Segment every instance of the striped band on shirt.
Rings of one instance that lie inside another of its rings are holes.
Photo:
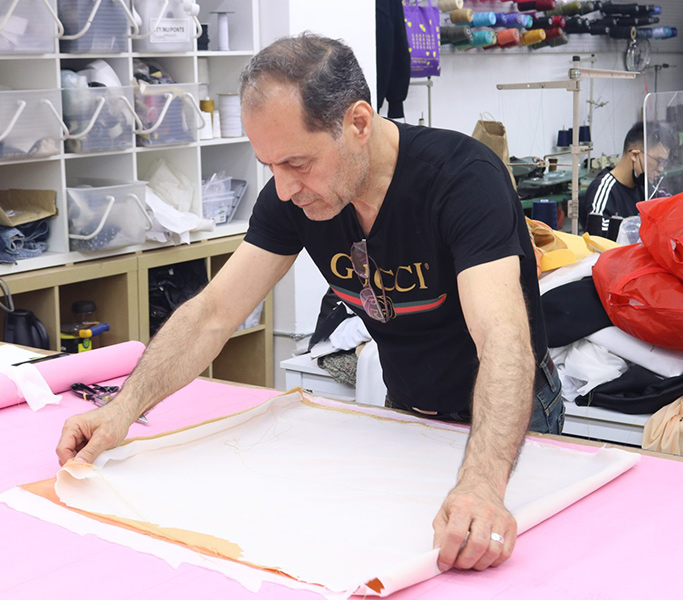
[[[608,172],[603,178],[598,187],[598,189],[594,198],[591,211],[593,213],[603,214],[612,189],[616,182],[616,178]],[[603,218],[602,226],[603,230],[607,230],[609,223],[609,219]]]

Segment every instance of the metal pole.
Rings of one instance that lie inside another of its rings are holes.
[[[572,191],[571,198],[568,204],[568,216],[571,220],[571,232],[576,235],[578,234],[578,218],[579,212],[578,208],[579,184],[579,156],[580,152],[579,137],[580,81],[581,76],[580,65],[580,56],[573,56],[573,65],[569,72],[569,79],[576,80],[576,84],[573,90],[573,130],[571,151],[572,153]]]

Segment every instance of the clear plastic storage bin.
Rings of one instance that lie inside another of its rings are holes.
[[[181,0],[133,0],[134,7],[139,16],[142,23],[137,34],[133,36],[133,50],[139,52],[185,52],[194,50],[194,41],[201,33],[201,24],[193,13],[198,11],[198,5],[193,2],[188,3]]]
[[[162,84],[154,85],[141,83],[135,90],[135,109],[141,122],[143,129],[138,131],[138,144],[144,146],[156,146],[186,144],[196,141],[198,137],[198,129],[202,127],[204,122],[202,115],[196,100],[198,89],[197,84]]]
[[[61,97],[60,90],[45,90],[0,91],[0,160],[17,160],[43,157],[58,154],[61,150],[61,140],[65,132],[61,117]]]
[[[151,228],[151,220],[144,207],[145,183],[140,181],[126,182],[92,179],[79,179],[70,182],[71,187],[67,187],[68,220],[70,244],[71,250],[84,251],[108,250],[125,246],[140,244],[145,242],[145,230]]]
[[[0,0],[0,54],[22,54],[51,53],[55,52],[55,39],[57,32],[56,21],[50,12],[50,7],[54,12],[55,0],[21,0],[17,3],[13,0]]]
[[[64,121],[69,131],[69,135],[65,140],[66,151],[76,153],[84,153],[108,151],[129,148],[133,146],[133,133],[135,122],[132,87],[94,87],[92,88],[70,88],[62,90],[62,100]]]
[[[227,223],[231,221],[246,189],[247,181],[236,179],[229,177],[218,177],[214,176],[202,183],[202,207],[203,217],[207,219],[212,219],[217,225]]]
[[[65,32],[60,41],[61,52],[74,53],[116,53],[128,51],[128,38],[130,34],[130,22],[125,9],[119,0],[58,0],[58,15],[64,27]]]

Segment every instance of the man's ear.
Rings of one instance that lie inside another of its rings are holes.
[[[346,112],[344,122],[344,128],[352,138],[364,145],[369,139],[372,128],[374,111],[370,105],[366,102],[361,100],[354,103]]]

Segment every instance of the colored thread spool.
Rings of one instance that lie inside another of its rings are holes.
[[[517,6],[518,10],[522,12],[533,11],[543,11],[552,10],[556,8],[556,0],[525,0],[527,1],[517,2]]]
[[[555,144],[559,147],[569,147],[572,142],[570,130],[558,130],[557,144]]]
[[[523,27],[527,29],[532,29],[533,19],[531,15],[525,15],[527,14],[523,15],[522,14]]]
[[[677,35],[677,28],[673,27],[658,27],[653,29],[652,34],[653,39],[666,39],[678,36]]]
[[[528,46],[542,42],[546,39],[546,35],[545,30],[541,29],[527,31],[522,35],[520,41],[521,45]]]
[[[474,12],[472,9],[461,9],[451,11],[449,17],[451,22],[455,24],[467,23],[471,23],[473,18]]]
[[[441,12],[449,12],[454,10],[458,10],[463,8],[463,0],[439,0],[439,8]]]
[[[553,28],[545,29],[546,36],[546,40],[551,40],[560,36],[563,34],[563,30],[558,27]]]
[[[555,27],[553,23],[553,19],[551,17],[535,16],[532,19],[532,28],[536,29],[537,28],[549,29]]]
[[[601,23],[589,23],[589,33],[592,35],[604,35],[609,34],[610,29],[609,26]]]
[[[566,19],[563,15],[552,16],[552,26],[555,27],[559,27],[564,29],[566,25]]]
[[[587,124],[579,127],[579,143],[591,143],[591,135],[590,128]]]
[[[613,27],[617,27],[619,25],[616,18],[604,18],[598,20],[592,21],[592,23],[597,25],[598,24],[605,25],[611,28]]]
[[[474,13],[473,18],[471,23],[473,27],[487,27],[495,25],[496,21],[496,16],[494,12],[482,12],[478,13]]]
[[[661,6],[653,5],[627,4],[615,4],[611,2],[604,2],[600,9],[605,14],[634,15],[645,15],[649,14],[656,15],[661,14]]]
[[[472,31],[470,27],[464,26],[456,26],[453,25],[449,26],[445,26],[441,28],[441,43],[449,43],[457,46],[459,45],[470,44],[472,40]]]
[[[578,17],[567,19],[565,28],[564,29],[566,33],[571,34],[578,33],[576,34],[586,33],[590,33],[590,22],[586,19]]]
[[[547,46],[553,48],[568,44],[569,40],[567,35],[563,32],[562,35],[558,37],[551,40],[546,40]],[[532,48],[536,48],[538,46],[532,46]]]
[[[492,45],[496,43],[496,35],[494,31],[488,30],[480,30],[472,32],[473,38],[471,44],[472,47],[482,47]]]
[[[646,16],[648,17],[621,17],[615,20],[617,26],[631,27],[632,26],[644,26],[659,23],[660,19],[657,17]]]
[[[521,38],[519,31],[520,30],[513,28],[498,31],[496,35],[497,39],[497,44],[503,48],[516,46],[520,44]]]
[[[509,13],[495,13],[496,19],[495,27],[507,27],[508,25]]]
[[[566,15],[571,15],[580,14],[582,9],[582,4],[579,0],[575,0],[575,1],[565,4],[561,6],[561,14]]]
[[[557,207],[556,203],[547,199],[533,200],[532,209],[532,219],[534,220],[543,222],[553,229],[557,229],[558,222],[557,219]]]
[[[524,28],[526,21],[525,15],[518,13],[508,13],[507,20],[506,18],[508,27]]]
[[[610,28],[609,33],[610,38],[615,39],[627,39],[629,40],[634,39],[637,34],[635,27],[622,27],[619,26]]]
[[[581,6],[580,14],[584,15],[595,11],[595,3],[592,1],[588,0],[583,2]]]

